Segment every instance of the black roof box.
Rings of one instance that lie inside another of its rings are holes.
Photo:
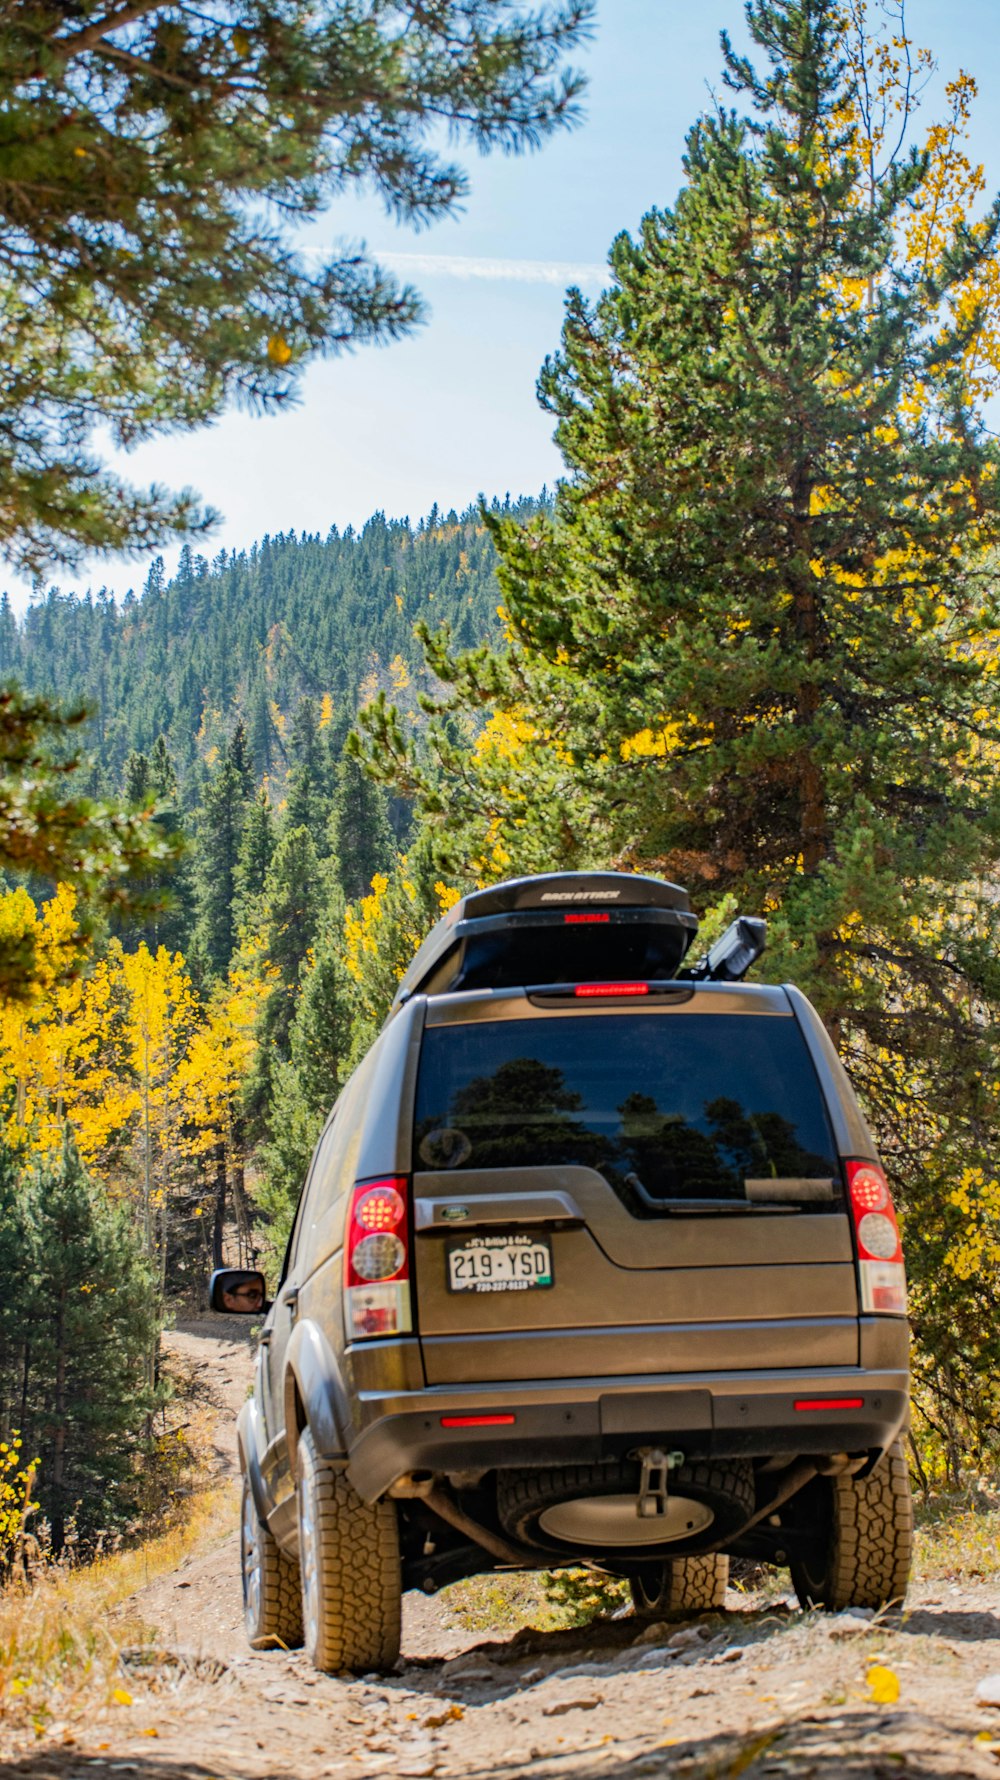
[[[634,977],[650,980],[673,978],[699,926],[685,890],[676,884],[636,874],[597,871],[547,874],[516,879],[469,893],[433,928],[402,978],[392,1011],[414,994],[561,982],[582,982]]]

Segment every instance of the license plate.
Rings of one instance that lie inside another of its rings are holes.
[[[448,1290],[455,1292],[471,1291],[480,1293],[525,1290],[552,1287],[553,1283],[551,1244],[547,1238],[522,1234],[474,1237],[453,1241],[447,1245]]]

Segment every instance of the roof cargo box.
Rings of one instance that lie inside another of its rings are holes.
[[[466,989],[499,988],[562,982],[584,983],[625,976],[651,980],[673,979],[699,926],[685,890],[676,884],[636,874],[609,872],[578,872],[541,875],[512,880],[473,892],[460,900],[430,932],[401,981],[393,1011],[415,993],[440,994]]]

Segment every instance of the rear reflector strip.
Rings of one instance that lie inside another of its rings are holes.
[[[440,1425],[444,1428],[465,1428],[489,1426],[505,1426],[514,1425],[516,1417],[512,1414],[495,1414],[493,1415],[480,1415],[440,1417]]]
[[[794,1401],[794,1411],[803,1413],[827,1411],[840,1411],[861,1409],[864,1405],[864,1399],[860,1397],[848,1398],[816,1399],[800,1399]]]
[[[574,989],[574,995],[579,998],[604,998],[645,996],[649,994],[649,983],[631,983],[578,984]]]
[[[567,913],[564,917],[565,924],[606,924],[610,922],[610,915],[606,912],[588,912],[584,913]]]

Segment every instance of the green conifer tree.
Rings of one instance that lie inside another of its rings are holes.
[[[234,915],[238,932],[247,931],[258,921],[268,872],[274,855],[276,842],[274,821],[266,792],[262,790],[249,804],[244,821],[234,879]]]
[[[260,1014],[257,1034],[259,1042],[255,1063],[246,1087],[246,1107],[252,1135],[259,1136],[266,1130],[273,1098],[273,1082],[276,1066],[290,1057],[290,1035],[323,909],[323,892],[316,849],[308,828],[298,828],[284,834],[277,847],[265,880],[261,921],[266,965],[279,973]]]
[[[389,871],[394,851],[393,837],[389,822],[385,792],[351,753],[345,753],[338,764],[329,827],[329,836],[334,868],[344,899],[352,903],[369,892],[375,874]]]
[[[309,695],[300,700],[296,710],[290,748],[292,764],[289,776],[286,806],[286,821],[289,828],[306,827],[318,839],[325,831],[330,799],[330,763],[320,724],[320,714],[317,701]]]
[[[569,470],[552,519],[521,528],[493,520],[513,648],[449,659],[446,638],[430,643],[429,665],[449,683],[427,770],[384,705],[364,714],[373,766],[395,755],[404,786],[421,790],[443,863],[493,877],[542,864],[619,862],[686,880],[701,902],[728,893],[771,919],[770,972],[803,983],[841,1043],[910,1219],[917,1327],[928,1375],[949,1355],[954,1398],[956,1301],[966,1291],[938,1240],[950,1181],[967,1183],[971,1227],[997,1229],[983,1165],[983,1132],[998,1122],[998,968],[996,884],[1000,862],[996,659],[1000,457],[978,411],[968,365],[984,313],[958,300],[965,280],[997,251],[998,207],[923,264],[906,260],[904,222],[931,194],[932,166],[919,152],[897,159],[872,189],[853,151],[851,75],[842,53],[843,10],[831,0],[750,0],[746,18],[762,72],[724,43],[727,82],[750,114],[711,113],[692,128],[679,199],[613,244],[611,288],[593,305],[571,292],[560,353],[546,364],[539,386]],[[447,710],[493,713],[473,752],[446,719]],[[980,1324],[971,1347],[990,1353],[992,1328]]]
[[[70,1516],[85,1539],[101,1530],[125,1524],[134,1511],[138,1463],[147,1419],[156,1401],[150,1362],[159,1333],[156,1289],[124,1213],[90,1182],[68,1138],[62,1154],[35,1167],[13,1198],[16,1278],[25,1310],[19,1358],[22,1400],[13,1407],[12,1423],[21,1427],[25,1454],[40,1461],[34,1493],[48,1519],[55,1550],[62,1548]],[[0,1180],[10,1181],[9,1164],[0,1169]]]
[[[87,442],[102,421],[119,445],[215,418],[234,397],[257,409],[286,405],[311,354],[405,333],[423,313],[419,297],[352,248],[317,259],[299,253],[292,229],[360,182],[379,191],[393,215],[419,224],[452,212],[466,188],[465,174],[440,149],[451,137],[512,151],[536,142],[573,117],[580,83],[562,64],[591,15],[587,0],[565,0],[527,11],[512,0],[436,0],[435,5],[329,0],[302,10],[223,0],[209,13],[186,0],[69,9],[53,0],[11,0],[2,17],[0,128],[10,159],[0,173],[0,264],[7,373],[2,394],[5,493],[0,540],[29,572],[47,560],[144,547],[207,523],[194,495],[136,490],[96,464]]]
[[[212,975],[221,976],[227,972],[238,939],[235,906],[237,884],[236,877],[251,780],[248,775],[240,726],[207,784],[198,824],[196,949]]]
[[[314,959],[306,975],[289,1033],[289,1058],[274,1070],[267,1121],[269,1136],[259,1155],[259,1181],[256,1198],[267,1219],[267,1243],[275,1260],[283,1253],[313,1148],[347,1075],[355,1010],[355,986],[343,962],[343,908],[337,898],[325,914],[325,931],[316,946]]]

